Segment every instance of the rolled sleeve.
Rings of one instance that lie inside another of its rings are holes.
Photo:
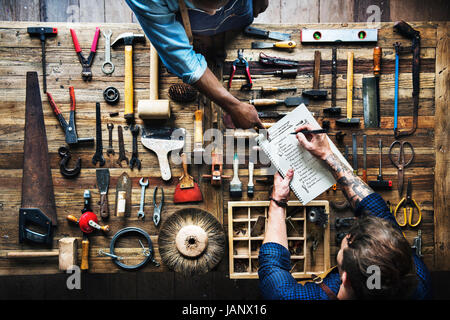
[[[364,198],[359,204],[354,212],[357,216],[361,215],[365,211],[374,216],[390,221],[395,226],[399,227],[393,215],[390,211],[383,198],[377,193],[372,193]]]
[[[175,8],[170,8],[164,1],[125,0],[135,14],[143,30],[157,51],[162,61],[169,70],[180,78],[186,83],[192,84],[198,81],[203,75],[207,67],[206,59],[202,55],[195,52],[189,42],[189,40],[181,23],[176,20]]]

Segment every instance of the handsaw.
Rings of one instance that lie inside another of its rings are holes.
[[[27,72],[26,81],[26,98],[24,147],[23,166],[22,191],[21,207],[19,211],[19,242],[29,240],[34,242],[52,244],[53,227],[57,226],[57,216],[54,192],[48,152],[48,146],[39,85],[37,72]],[[26,228],[28,223],[38,225],[47,230],[45,234],[37,233]]]

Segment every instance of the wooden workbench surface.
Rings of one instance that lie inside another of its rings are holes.
[[[101,68],[104,58],[104,37],[100,37],[96,56],[93,63],[93,80],[88,83],[81,79],[81,67],[74,50],[69,28],[75,28],[85,57],[89,52],[96,24],[36,23],[58,28],[58,36],[46,40],[47,68],[47,88],[68,121],[70,104],[68,86],[74,86],[77,103],[76,117],[78,137],[95,137],[95,102],[101,101],[104,153],[111,176],[109,192],[110,211],[113,212],[117,179],[125,170],[133,180],[132,215],[125,220],[112,215],[109,223],[113,231],[107,237],[97,232],[91,236],[90,272],[101,273],[121,272],[108,257],[100,257],[97,250],[108,248],[110,239],[119,229],[128,226],[141,227],[151,235],[156,252],[156,259],[160,261],[157,243],[158,230],[151,221],[153,188],[163,186],[165,194],[162,223],[176,210],[193,205],[173,205],[173,193],[181,172],[181,166],[172,164],[172,180],[167,183],[162,181],[156,156],[139,144],[139,157],[143,163],[141,171],[122,168],[115,163],[118,154],[117,125],[126,126],[123,116],[124,102],[124,46],[111,50],[115,70],[112,75],[104,75]],[[446,162],[445,152],[436,156],[436,145],[447,149],[448,117],[445,111],[447,107],[448,73],[448,23],[414,23],[411,25],[422,33],[421,57],[419,125],[415,135],[403,139],[413,143],[416,155],[414,162],[405,172],[405,191],[407,178],[413,179],[413,196],[422,209],[423,218],[419,227],[422,231],[424,260],[431,270],[448,270],[448,222]],[[18,243],[18,215],[21,198],[25,97],[25,76],[27,71],[37,71],[42,89],[41,48],[39,39],[29,37],[25,29],[34,23],[0,23],[0,124],[0,164],[0,274],[45,274],[58,272],[57,259],[18,261],[1,258],[9,250],[34,250],[40,247]],[[93,210],[98,213],[99,192],[96,185],[95,168],[90,162],[96,147],[84,147],[72,151],[72,159],[81,158],[83,165],[81,175],[75,180],[64,179],[59,172],[58,148],[65,145],[64,136],[59,124],[41,90],[58,216],[58,226],[54,240],[67,236],[81,237],[81,230],[65,221],[68,214],[79,216],[83,205],[83,190],[91,189]],[[345,129],[345,143],[351,147],[351,132],[358,133],[358,167],[362,168],[362,135],[367,134],[367,163],[369,180],[375,179],[378,172],[378,139],[384,140],[383,177],[394,181],[393,192],[380,192],[384,198],[394,204],[400,200],[397,191],[397,172],[387,157],[388,146],[393,142],[394,68],[393,42],[400,41],[404,45],[410,45],[409,41],[393,33],[391,23],[383,23],[379,32],[379,45],[383,50],[382,75],[380,80],[382,129]],[[295,85],[301,90],[311,88],[314,50],[320,49],[322,56],[320,87],[331,91],[331,46],[302,46],[299,41],[300,29],[304,27],[341,27],[341,25],[272,25],[265,28],[291,33],[299,46],[291,53],[267,50],[266,54],[298,59],[302,64],[299,75],[294,81],[261,75],[264,70],[257,62],[260,50],[250,50],[253,39],[240,34],[228,34],[225,38],[227,58],[223,65],[210,66],[227,81],[231,63],[236,57],[237,48],[245,49],[244,55],[249,61],[255,89],[265,85]],[[343,45],[338,47],[337,103],[345,114],[346,96],[346,51],[353,50],[355,54],[354,71],[354,116],[363,119],[362,98],[362,76],[372,76],[372,56],[373,44],[365,45]],[[214,189],[205,181],[200,181],[201,174],[209,172],[209,166],[190,166],[190,172],[200,183],[205,201],[197,206],[212,213],[227,227],[228,181],[220,189]],[[134,100],[149,99],[149,40],[144,44],[135,44],[134,49]],[[412,93],[411,55],[401,57],[400,78],[400,128],[409,128],[412,121]],[[182,104],[171,102],[173,117],[166,123],[193,132],[193,114],[198,103]],[[141,189],[139,183],[140,177],[149,177],[145,211],[148,217],[144,223],[137,219]],[[122,32],[143,33],[138,24],[101,24],[100,30],[112,30],[114,39]],[[168,99],[167,90],[171,84],[181,81],[161,67],[160,88],[160,99]],[[109,106],[103,101],[102,92],[108,86],[118,87],[122,98],[117,106]],[[238,71],[230,91],[241,100],[259,97],[254,93],[244,93],[238,90],[245,81],[242,73]],[[115,125],[113,139],[116,156],[110,159],[105,155],[108,140],[107,121]],[[334,240],[334,219],[339,216],[351,216],[351,211],[337,213],[331,211],[331,251],[332,265],[337,249]],[[311,102],[309,109],[322,119],[321,109],[332,105],[329,99],[323,102]],[[205,129],[214,126],[217,107],[205,109]],[[256,183],[254,200],[267,200],[268,187]],[[325,192],[319,199],[343,201],[342,192]],[[131,130],[124,130],[127,155],[131,156]],[[149,263],[142,271],[147,272],[168,271],[164,265],[158,268]],[[246,188],[248,159],[245,165],[241,164],[240,177]],[[409,242],[417,235],[417,228],[404,228]],[[225,256],[219,266],[219,271],[228,272],[227,261]],[[225,164],[225,174],[232,174],[232,164]],[[254,175],[260,174],[265,170],[258,164]],[[119,117],[110,118],[108,113],[120,111]],[[349,23],[349,27],[366,25]],[[242,200],[248,200],[245,191]],[[434,217],[438,210],[442,215]],[[438,112],[443,118],[436,119]],[[444,57],[438,58],[441,51]],[[285,97],[290,94],[276,96]]]

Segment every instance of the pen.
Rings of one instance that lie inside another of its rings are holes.
[[[304,134],[315,134],[328,133],[328,130],[326,129],[320,129],[316,130],[304,130],[298,131]],[[290,134],[295,134],[295,135],[299,132],[293,132]]]

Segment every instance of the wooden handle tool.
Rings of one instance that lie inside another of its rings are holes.
[[[351,50],[349,53],[348,51],[347,66],[347,118],[350,119],[352,118],[353,98],[353,64],[354,54]]]
[[[133,49],[132,45],[126,45],[125,48],[125,110],[124,115],[125,119],[129,119],[134,117],[133,104],[134,99],[133,92],[133,64],[132,59],[133,53]]]
[[[88,260],[89,254],[89,241],[86,235],[83,236],[82,245],[82,251],[81,264],[80,269],[83,270],[88,270],[89,268],[89,264]]]

